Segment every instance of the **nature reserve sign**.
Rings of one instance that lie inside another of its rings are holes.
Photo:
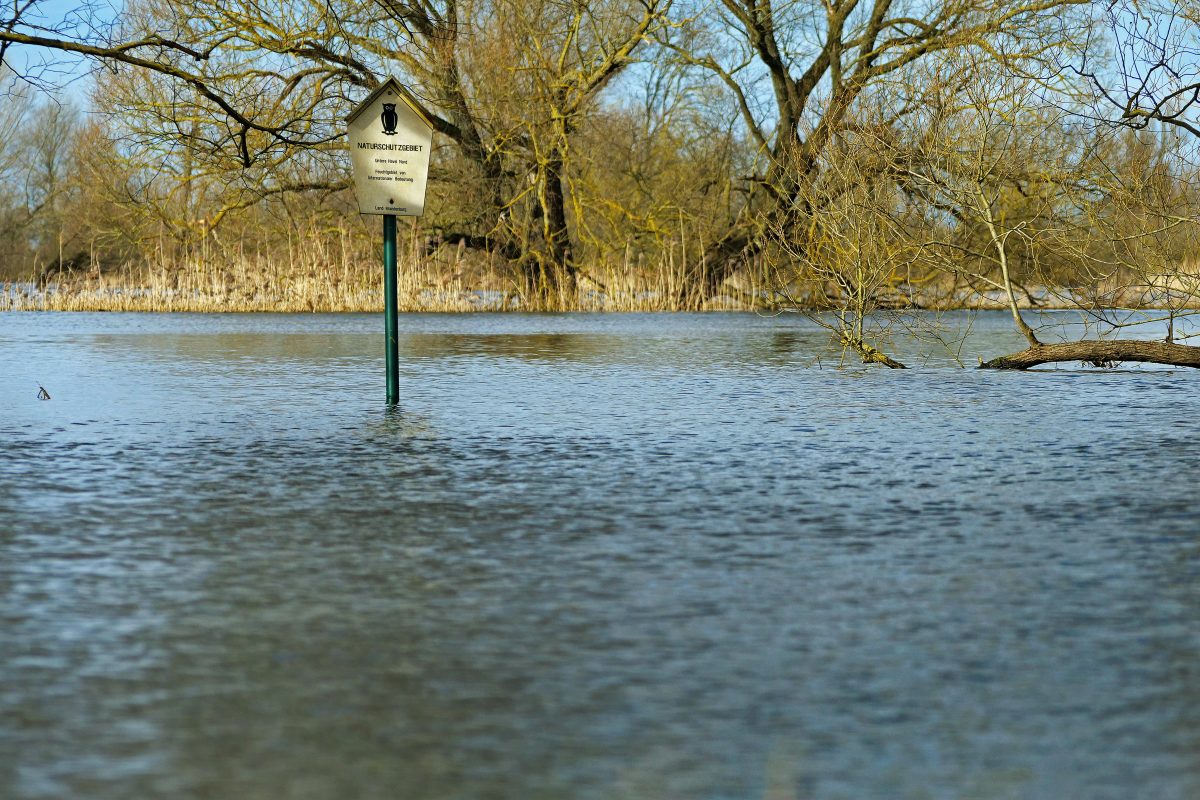
[[[386,397],[388,406],[395,406],[399,399],[399,364],[397,282],[397,216],[419,216],[423,213],[433,127],[412,95],[393,78],[389,77],[363,100],[346,119],[356,194],[361,214],[383,215],[383,241]]]
[[[423,213],[433,128],[410,93],[393,78],[389,77],[362,102],[346,119],[356,195],[361,213],[378,215],[419,216]]]

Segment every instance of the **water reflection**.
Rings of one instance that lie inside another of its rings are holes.
[[[107,354],[127,354],[135,358],[168,361],[205,360],[233,364],[243,361],[294,361],[303,363],[361,357],[364,351],[381,345],[382,337],[365,334],[316,334],[298,335],[294,333],[276,334],[250,333],[188,333],[147,335],[131,334],[103,334],[89,337],[91,346]]]
[[[602,361],[627,358],[637,352],[636,343],[618,336],[556,333],[540,334],[479,335],[473,334],[411,334],[401,337],[400,346],[406,357],[439,359],[453,357],[512,358],[530,361]]]

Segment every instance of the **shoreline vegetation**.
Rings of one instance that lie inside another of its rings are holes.
[[[0,282],[0,309],[192,311],[378,311],[382,305],[379,220],[358,214],[346,143],[346,114],[392,76],[433,131],[424,214],[401,228],[399,306],[406,311],[798,311],[867,363],[903,368],[887,351],[898,331],[952,347],[947,329],[917,310],[1006,309],[1029,351],[988,362],[1003,369],[1064,358],[1106,365],[1123,358],[1200,366],[1190,327],[1176,324],[1200,307],[1200,3],[1062,0],[834,3],[814,15],[793,4],[598,1],[568,7],[536,0],[465,3],[302,4],[303,11],[235,0],[134,4],[112,25],[80,26],[71,15],[50,25],[46,0],[30,0],[0,30]],[[1087,317],[1086,338],[1067,350],[1042,341],[1035,310],[1072,309]],[[62,83],[52,58],[71,54],[91,61],[84,109],[44,97]],[[36,48],[42,62],[3,62],[9,46]],[[1115,352],[1103,340],[1128,334],[1142,342]]]
[[[63,273],[51,279],[0,282],[0,311],[195,313],[374,313],[383,311],[382,265],[371,261],[288,263],[257,257],[210,264],[197,261],[183,265],[126,267],[116,270]],[[683,290],[689,277],[686,268],[661,267],[646,272],[624,265],[604,265],[591,272],[582,271],[574,288],[530,294],[499,269],[465,269],[459,264],[423,260],[401,263],[398,278],[398,309],[405,313],[550,312],[624,313],[635,312],[838,312],[839,304],[829,302],[832,287],[788,286],[781,290],[763,270],[734,277],[711,296],[701,298]],[[1189,293],[1125,285],[1085,293],[1071,287],[1025,286],[1015,299],[1021,310],[1168,310],[1181,314],[1200,309],[1200,300]],[[912,287],[901,281],[879,289],[870,306],[878,312],[910,311],[1009,310],[1009,300],[1003,292],[979,290],[944,278]]]
[[[705,268],[688,257],[701,247],[669,249],[656,264],[626,253],[623,259],[577,268],[574,281],[533,288],[503,260],[462,247],[444,247],[427,254],[419,236],[410,236],[402,249],[398,273],[398,305],[401,312],[469,313],[484,312],[682,312],[687,311],[840,312],[852,303],[859,312],[1010,310],[1009,293],[965,274],[935,269],[876,275],[869,296],[848,296],[836,277],[817,269],[805,275],[763,259],[745,267],[714,290],[704,288],[697,278]],[[363,232],[340,228],[337,236],[295,235],[270,252],[247,252],[242,248],[201,249],[189,256],[159,252],[152,261],[109,265],[85,252],[50,263],[34,276],[0,282],[0,311],[258,313],[374,313],[383,311],[383,272],[380,254]],[[1095,282],[1090,288],[1014,284],[1012,298],[1021,310],[1168,310],[1181,315],[1200,306],[1190,267],[1165,275]]]
[[[969,274],[946,269],[877,270],[867,293],[863,283],[848,283],[816,265],[811,271],[778,270],[769,259],[752,262],[717,286],[705,290],[695,275],[704,268],[670,252],[661,263],[626,260],[575,270],[574,280],[545,287],[522,282],[502,259],[481,258],[462,247],[425,251],[411,235],[401,259],[398,281],[398,310],[408,313],[537,312],[799,312],[828,330],[844,351],[856,353],[864,363],[906,369],[886,352],[893,325],[946,347],[961,365],[961,340],[955,343],[938,323],[923,322],[917,313],[962,310],[1007,310],[1030,347],[979,363],[985,369],[1024,370],[1048,363],[1071,361],[1108,368],[1129,360],[1200,368],[1200,348],[1175,340],[1176,323],[1198,312],[1196,267],[1187,263],[1162,274],[1126,272],[1081,288],[971,280]],[[155,264],[108,267],[85,253],[66,261],[60,260],[33,279],[0,283],[0,312],[377,313],[383,310],[382,264],[366,236],[338,236],[332,248],[327,238],[298,236],[271,253],[199,252],[189,259],[161,259]],[[1158,341],[1093,338],[1067,342],[1043,342],[1021,314],[1049,310],[1077,310],[1113,332],[1132,325],[1116,318],[1128,311],[1158,311],[1158,321],[1167,323],[1167,339]]]
[[[276,285],[236,284],[221,271],[170,275],[146,270],[115,275],[79,276],[57,283],[12,282],[0,285],[0,312],[41,311],[52,312],[222,313],[382,313],[383,305],[382,286],[370,286],[370,276],[336,277],[322,284],[323,275],[282,276]],[[794,304],[768,290],[732,290],[694,306],[676,302],[671,294],[645,285],[609,280],[609,285],[622,285],[617,295],[593,290],[580,291],[576,297],[533,298],[531,302],[494,275],[479,286],[468,286],[453,277],[410,273],[399,278],[398,308],[401,313],[590,313],[773,312],[791,311],[817,313],[837,310],[829,306]],[[879,311],[907,311],[1008,310],[1006,299],[986,296],[908,295],[897,292],[877,305]],[[1066,299],[1070,290],[1032,287],[1038,300],[1023,299],[1017,303],[1022,310],[1080,310],[1079,304]],[[1130,300],[1130,293],[1122,292],[1105,309],[1160,311],[1172,308],[1161,302]],[[1198,311],[1200,304],[1173,308],[1177,312]]]

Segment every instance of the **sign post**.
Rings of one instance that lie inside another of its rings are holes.
[[[385,348],[387,405],[396,405],[399,399],[399,354],[398,345],[396,216],[419,216],[423,213],[433,127],[413,96],[393,78],[389,77],[360,103],[346,119],[356,196],[361,214],[383,215],[383,249],[386,343]]]
[[[398,375],[399,365],[397,295],[397,261],[396,250],[397,228],[395,215],[383,215],[383,247],[386,344],[385,348],[386,370],[386,401],[389,406],[398,404],[399,396],[399,380]]]

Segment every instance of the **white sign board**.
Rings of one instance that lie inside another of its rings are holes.
[[[409,93],[393,78],[389,78],[368,96],[346,119],[356,195],[361,214],[419,216],[423,213],[433,128]]]

